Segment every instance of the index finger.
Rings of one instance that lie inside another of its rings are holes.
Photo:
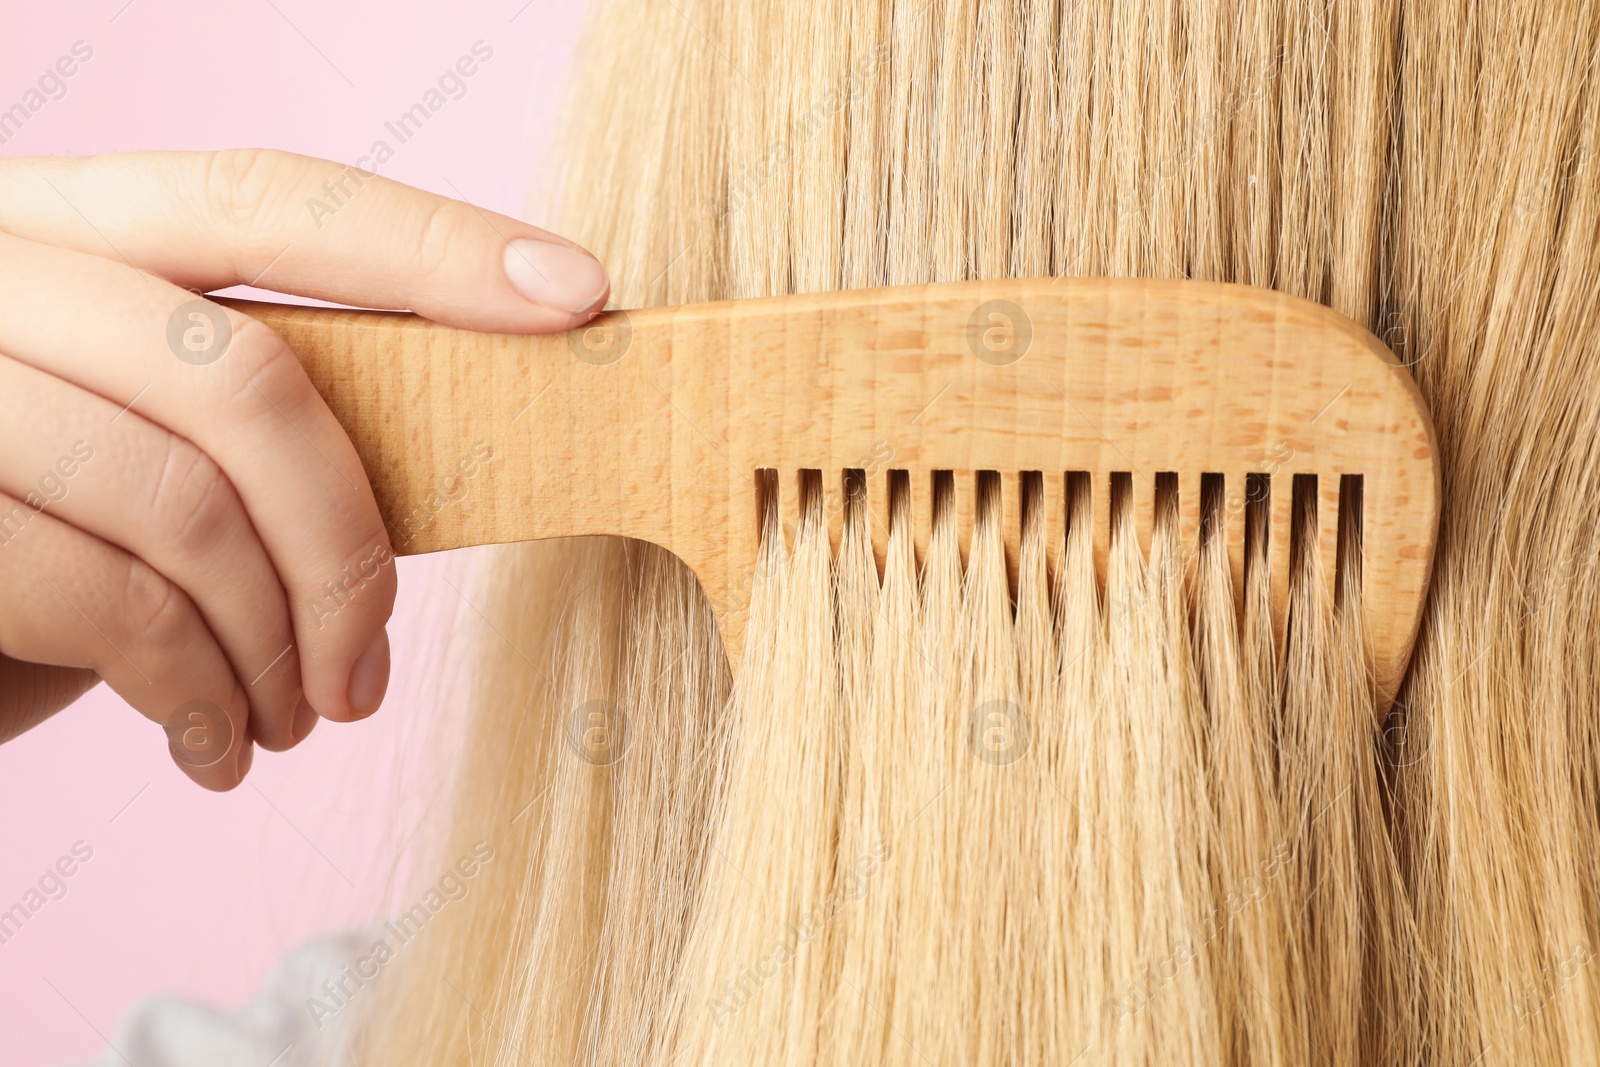
[[[213,152],[0,159],[0,228],[16,235],[124,262],[199,292],[246,284],[363,307],[407,309],[447,325],[490,332],[547,333],[579,325],[601,310],[610,291],[608,274],[594,257],[569,241],[524,222],[337,163],[273,150],[238,149]]]

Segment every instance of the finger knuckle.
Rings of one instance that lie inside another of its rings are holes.
[[[242,508],[237,493],[219,465],[208,456],[181,438],[169,437],[166,457],[158,479],[152,502],[156,536],[185,557],[198,557],[214,547],[235,524]]]
[[[246,317],[235,331],[229,355],[231,365],[226,387],[227,393],[221,399],[230,420],[254,421],[261,418],[295,420],[300,413],[318,400],[315,391],[294,353],[279,336],[259,320]]]
[[[121,623],[119,627],[128,643],[138,647],[171,650],[179,649],[190,632],[191,610],[187,596],[175,585],[148,564],[135,557],[129,557],[121,607]]]
[[[418,264],[424,280],[448,273],[450,266],[455,260],[462,239],[478,222],[472,208],[458,201],[440,198],[430,206],[422,222],[418,246]]]
[[[210,153],[206,160],[203,185],[206,204],[216,218],[247,234],[261,217],[273,215],[272,210],[287,198],[293,197],[298,185],[292,177],[306,166],[305,158],[281,150],[260,148],[230,148]]]

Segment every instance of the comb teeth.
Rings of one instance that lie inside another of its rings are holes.
[[[891,526],[889,515],[898,492],[909,492],[917,565],[924,563],[935,522],[950,513],[963,566],[969,561],[972,536],[978,520],[980,484],[985,477],[996,479],[1007,569],[1015,593],[1024,520],[1043,522],[1047,549],[1047,576],[1053,584],[1061,566],[1068,515],[1068,486],[1073,479],[1086,480],[1097,577],[1104,591],[1114,521],[1128,509],[1142,559],[1149,560],[1159,508],[1173,496],[1181,560],[1186,576],[1192,576],[1204,538],[1220,536],[1225,540],[1237,609],[1242,613],[1248,539],[1265,539],[1274,631],[1281,648],[1287,618],[1290,583],[1296,556],[1310,552],[1328,604],[1336,603],[1344,566],[1354,566],[1354,578],[1361,579],[1360,559],[1348,555],[1341,561],[1341,514],[1348,496],[1355,501],[1344,536],[1360,538],[1361,475],[1288,474],[1239,476],[1215,472],[1015,472],[940,470],[918,473],[898,468],[872,473],[854,468],[828,476],[813,467],[784,475],[765,467],[758,473],[775,494],[784,541],[792,546],[802,518],[803,485],[815,481],[833,551],[839,550],[850,479],[864,479],[869,530],[881,577]],[[1314,541],[1302,547],[1294,536],[1296,512],[1311,509]],[[1263,529],[1256,531],[1249,517],[1253,501],[1267,518]],[[1207,483],[1215,485],[1211,516],[1206,514]]]

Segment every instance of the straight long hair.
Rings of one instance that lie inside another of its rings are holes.
[[[1006,275],[1125,275],[1202,278],[1271,287],[1324,303],[1370,327],[1409,364],[1433,410],[1446,474],[1437,564],[1412,669],[1394,709],[1376,716],[1361,629],[1358,556],[1330,601],[1313,551],[1295,556],[1286,639],[1274,640],[1261,537],[1249,543],[1241,616],[1216,517],[1263,504],[1207,484],[1199,545],[1180,542],[1172,486],[1157,481],[1151,550],[1141,552],[1124,484],[1114,485],[1108,573],[1093,567],[1091,486],[1069,482],[1063,540],[1047,543],[1037,484],[980,480],[969,548],[946,482],[932,487],[933,536],[922,560],[910,544],[912,488],[887,469],[813,475],[767,491],[800,494],[795,528],[768,521],[751,579],[744,669],[729,677],[706,598],[682,564],[652,545],[601,538],[517,546],[501,553],[482,590],[489,627],[442,855],[495,849],[470,897],[435,916],[364,1017],[350,1054],[359,1063],[1484,1063],[1600,1060],[1600,987],[1592,961],[1600,913],[1595,500],[1600,498],[1600,175],[1592,162],[1600,119],[1600,5],[1470,0],[1145,0],[829,0],[789,5],[722,0],[597,0],[553,186],[559,227],[602,255],[624,307]],[[1005,491],[1020,492],[1024,531],[1012,585],[997,524]],[[890,478],[888,515],[868,509],[865,478]],[[881,575],[871,554],[873,524],[889,530]],[[831,509],[844,510],[837,551],[827,536]]]

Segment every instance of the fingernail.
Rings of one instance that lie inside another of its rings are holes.
[[[302,694],[292,719],[291,732],[294,742],[298,744],[311,732],[320,716]]]
[[[609,279],[603,266],[588,254],[565,246],[529,238],[520,238],[509,242],[504,255],[504,268],[511,285],[529,301],[573,314],[582,314],[602,304],[609,290]]]
[[[246,776],[253,762],[254,745],[252,741],[246,738],[241,746],[240,752],[237,758],[237,777],[241,780]]]
[[[379,708],[386,692],[390,673],[390,648],[388,636],[385,629],[357,660],[351,671],[347,692],[349,702],[359,716],[364,717],[371,715]]]

